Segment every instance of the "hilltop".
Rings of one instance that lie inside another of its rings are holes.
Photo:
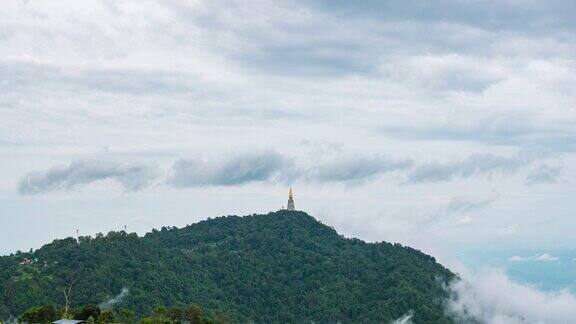
[[[416,323],[452,323],[443,311],[446,294],[443,286],[455,276],[431,257],[409,247],[387,243],[367,243],[357,239],[347,239],[303,212],[280,211],[263,215],[229,216],[205,220],[182,228],[165,227],[140,237],[133,233],[115,232],[104,235],[56,240],[35,251],[0,257],[0,318],[17,315],[33,305],[63,304],[61,289],[73,282],[72,305],[99,304],[127,289],[127,293],[113,307],[131,307],[141,314],[158,305],[181,305],[196,303],[206,309],[224,312],[236,321],[265,323],[274,322],[389,322],[412,310]]]

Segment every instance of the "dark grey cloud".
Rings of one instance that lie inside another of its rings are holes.
[[[555,183],[562,170],[562,166],[556,166],[540,165],[529,173],[526,177],[526,183],[532,185],[546,183]]]
[[[243,52],[230,55],[250,68],[284,75],[315,75],[331,77],[342,75],[371,75],[383,64],[389,63],[396,56],[408,57],[417,53],[441,54],[446,53],[457,53],[468,56],[489,57],[507,54],[503,46],[521,38],[531,39],[557,39],[563,43],[566,37],[571,38],[576,30],[576,25],[569,12],[576,9],[574,4],[566,5],[564,1],[537,2],[524,3],[520,1],[477,1],[471,2],[451,0],[429,2],[423,1],[383,1],[373,0],[360,3],[345,1],[295,1],[284,5],[305,17],[314,17],[317,19],[295,19],[295,23],[281,15],[265,28],[257,24],[217,26],[237,35],[250,44]],[[466,91],[480,92],[495,80],[484,75],[479,67],[476,74],[462,71],[444,75],[443,79],[432,80],[439,90],[451,90],[455,88]],[[513,49],[514,56],[527,51],[524,44]]]
[[[527,153],[521,153],[511,156],[506,156],[491,154],[472,154],[467,158],[459,161],[441,162],[431,162],[419,165],[414,168],[408,173],[407,180],[408,183],[418,183],[435,182],[450,181],[455,178],[467,178],[478,175],[490,176],[497,174],[508,175],[517,171],[521,168],[530,164],[537,159],[539,155]]]
[[[497,198],[496,196],[492,197],[478,199],[474,199],[467,197],[456,197],[452,198],[446,207],[446,213],[456,213],[469,212],[477,210],[483,209],[491,205]]]
[[[209,10],[198,10],[197,6],[173,2],[164,6],[174,14],[175,19],[191,30],[201,28],[211,39],[207,40],[207,44],[228,44],[224,45],[213,45],[218,53],[237,61],[249,68],[276,74],[295,75],[317,75],[329,77],[354,74],[370,74],[376,70],[377,66],[395,54],[406,56],[416,53],[443,53],[456,52],[467,55],[486,55],[493,51],[498,51],[499,35],[509,40],[525,34],[529,37],[554,38],[574,32],[576,25],[568,12],[576,6],[562,1],[541,2],[535,1],[470,1],[446,0],[430,2],[422,1],[363,1],[359,3],[347,1],[296,1],[274,2],[260,1],[241,6],[233,1],[227,1],[227,5],[202,3]],[[462,76],[455,73],[446,82],[453,84],[462,80],[467,88],[476,90],[485,87],[487,80],[472,76]],[[171,31],[167,29],[165,37],[170,37]],[[182,34],[177,34],[181,41]],[[233,20],[229,17],[240,17]]]
[[[375,155],[371,156],[361,156],[340,158],[328,163],[321,164],[312,170],[312,178],[317,181],[324,182],[361,182],[369,179],[384,173],[408,169],[413,165],[413,161],[409,159],[404,159],[400,160],[394,159],[381,155]]]
[[[266,151],[264,152],[243,154],[222,160],[206,159],[180,160],[174,163],[172,170],[173,173],[168,182],[177,187],[229,186],[246,184],[251,182],[268,181],[278,181],[285,178],[292,168],[292,164],[290,160],[274,151]]]
[[[121,184],[126,191],[136,191],[148,186],[154,179],[165,178],[167,183],[175,187],[237,186],[255,182],[287,183],[301,181],[310,183],[334,183],[359,184],[372,180],[385,173],[396,173],[400,178],[405,175],[407,179],[404,183],[416,183],[449,181],[455,178],[466,178],[478,175],[509,174],[537,160],[539,156],[535,154],[522,153],[511,156],[502,156],[491,154],[474,154],[463,160],[440,163],[434,162],[419,164],[410,158],[399,159],[377,154],[371,155],[341,156],[325,162],[297,164],[295,159],[280,154],[274,151],[262,151],[227,156],[223,158],[208,158],[182,159],[174,162],[168,174],[161,172],[157,166],[96,160],[82,160],[73,162],[66,166],[56,166],[44,172],[31,172],[20,179],[17,189],[20,194],[34,194],[58,190],[70,190],[101,180],[111,179]],[[528,175],[527,182],[531,184],[553,181],[559,173],[559,169],[541,166]],[[493,201],[488,199],[479,201],[461,200],[453,200],[447,208],[447,212],[467,211],[489,205]]]
[[[354,73],[365,73],[373,70],[377,56],[373,54],[372,48],[382,46],[381,42],[374,46],[375,42],[365,42],[352,31],[356,28],[332,16],[327,12],[323,13],[305,5],[288,1],[282,3],[262,1],[240,6],[231,0],[229,6],[207,2],[203,4],[210,10],[201,11],[195,6],[189,6],[174,2],[166,6],[181,24],[195,28],[201,28],[212,38],[208,41],[220,54],[240,63],[243,67],[258,71],[291,76],[304,75],[312,76],[316,75],[329,77]],[[250,17],[247,19],[230,21],[230,14]],[[244,44],[239,51],[236,41]]]
[[[84,185],[92,183],[99,180],[113,179],[122,185],[126,191],[137,191],[149,185],[158,175],[158,170],[154,167],[146,165],[134,164],[124,164],[116,162],[89,160],[82,160],[73,162],[66,166],[56,166],[44,172],[32,172],[27,174],[18,182],[17,189],[20,194],[35,194],[58,190],[66,190],[75,189]]]
[[[346,50],[344,44],[335,45],[325,45],[324,50],[316,49],[311,49],[307,46],[302,48],[287,46],[270,46],[255,54],[244,55],[239,57],[244,63],[254,68],[271,72],[280,73],[288,75],[317,75],[330,76],[354,73],[366,73],[372,71],[374,62],[370,65],[366,59],[356,60],[351,60],[349,56],[359,56],[355,53],[357,49]]]
[[[527,32],[534,33],[562,29],[574,29],[576,25],[570,13],[576,11],[576,3],[561,0],[541,1],[523,1],[491,0],[469,1],[445,0],[433,1],[372,0],[364,1],[358,3],[344,0],[317,0],[304,2],[320,7],[324,10],[333,12],[341,16],[364,17],[371,17],[385,21],[395,21],[412,20],[430,23],[439,22],[476,26],[480,28],[502,31]]]

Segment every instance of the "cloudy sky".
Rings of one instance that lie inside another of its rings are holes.
[[[576,246],[576,92],[576,3],[568,1],[506,0],[374,1],[185,1],[3,0],[0,21],[0,254],[35,248],[58,237],[123,229],[144,233],[154,227],[184,225],[213,216],[267,212],[285,205],[289,185],[295,189],[296,205],[347,236],[412,244],[431,252],[463,248],[567,248]]]

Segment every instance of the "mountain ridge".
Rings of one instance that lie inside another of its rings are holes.
[[[152,231],[140,237],[133,233],[115,232],[104,235],[56,240],[33,252],[1,257],[0,319],[34,305],[63,303],[58,289],[75,280],[73,304],[99,303],[127,288],[131,291],[118,306],[133,306],[139,314],[146,312],[156,305],[176,305],[195,302],[210,310],[224,311],[237,322],[388,322],[412,311],[415,322],[448,323],[453,321],[443,312],[447,293],[443,287],[455,276],[432,258],[415,249],[385,242],[367,243],[358,239],[344,237],[304,212],[282,210],[266,214],[210,218],[182,228],[168,227]],[[31,264],[21,265],[22,259],[39,260]]]

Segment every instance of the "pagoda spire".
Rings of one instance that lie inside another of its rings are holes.
[[[296,210],[295,209],[293,197],[292,188],[290,188],[288,197],[287,210],[292,211]]]

